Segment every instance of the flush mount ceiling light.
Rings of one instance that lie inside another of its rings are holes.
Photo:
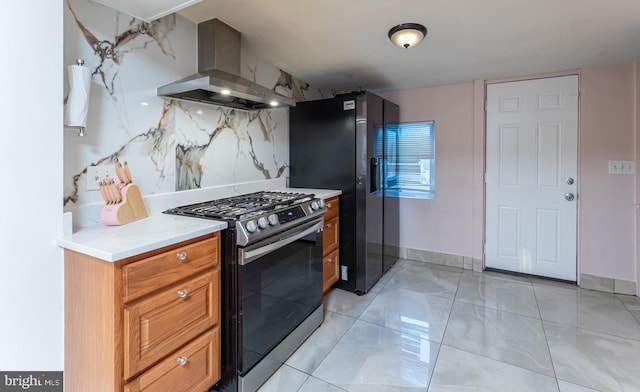
[[[415,23],[404,23],[394,27],[389,30],[388,35],[389,39],[396,45],[406,49],[414,46],[420,43],[427,34],[427,30],[425,26]]]

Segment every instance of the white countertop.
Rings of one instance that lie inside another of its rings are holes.
[[[154,213],[143,219],[120,226],[108,226],[100,224],[84,228],[70,235],[66,235],[58,239],[57,244],[62,247],[110,262],[116,261],[204,235],[216,232],[227,228],[227,222],[163,214],[159,213]]]
[[[327,199],[342,194],[342,190],[323,189],[301,188],[286,188],[282,191],[288,192],[292,192],[305,193],[314,194],[318,198],[323,199]]]
[[[109,262],[113,262],[170,245],[222,230],[227,228],[227,222],[164,214],[160,211],[149,211],[149,217],[120,226],[107,226],[100,223],[81,228],[71,234],[66,234],[57,240],[57,244],[61,247],[100,259]],[[342,194],[340,190],[285,188],[281,191],[305,193],[313,193],[319,198],[325,199]],[[176,202],[174,205],[185,205]],[[146,203],[148,210],[150,203]]]

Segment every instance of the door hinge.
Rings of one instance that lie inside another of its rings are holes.
[[[484,101],[484,109],[486,113],[488,109],[488,102],[486,98]]]
[[[486,243],[483,243],[483,247],[482,251],[483,255],[487,256],[486,255]]]

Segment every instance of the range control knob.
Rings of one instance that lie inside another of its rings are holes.
[[[275,225],[278,224],[279,221],[277,216],[276,214],[272,214],[268,216],[268,220],[271,225]]]
[[[255,232],[257,230],[257,226],[255,221],[251,220],[246,223],[246,230],[251,233]]]
[[[324,200],[323,199],[319,199],[318,202],[318,204],[320,208],[324,208],[325,206]]]
[[[317,202],[316,201],[312,201],[311,203],[311,207],[314,211],[317,210],[318,210],[319,206]]]
[[[265,217],[260,217],[258,220],[258,226],[262,229],[266,229],[264,228],[268,227],[269,223]]]

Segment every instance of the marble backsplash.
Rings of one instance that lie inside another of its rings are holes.
[[[93,165],[111,165],[117,159],[128,162],[134,180],[144,196],[257,181],[287,178],[288,173],[289,151],[289,116],[286,108],[255,111],[251,112],[195,103],[164,99],[156,96],[157,87],[196,72],[196,25],[180,15],[170,15],[149,24],[87,0],[67,0],[64,14],[65,34],[64,65],[74,64],[76,59],[82,59],[93,72],[86,137],[79,137],[74,129],[65,129],[64,144],[64,209],[71,210],[79,206],[103,201],[99,191],[86,191],[86,167]],[[322,93],[287,73],[254,57],[242,49],[241,76],[256,82],[299,101],[322,98]]]

